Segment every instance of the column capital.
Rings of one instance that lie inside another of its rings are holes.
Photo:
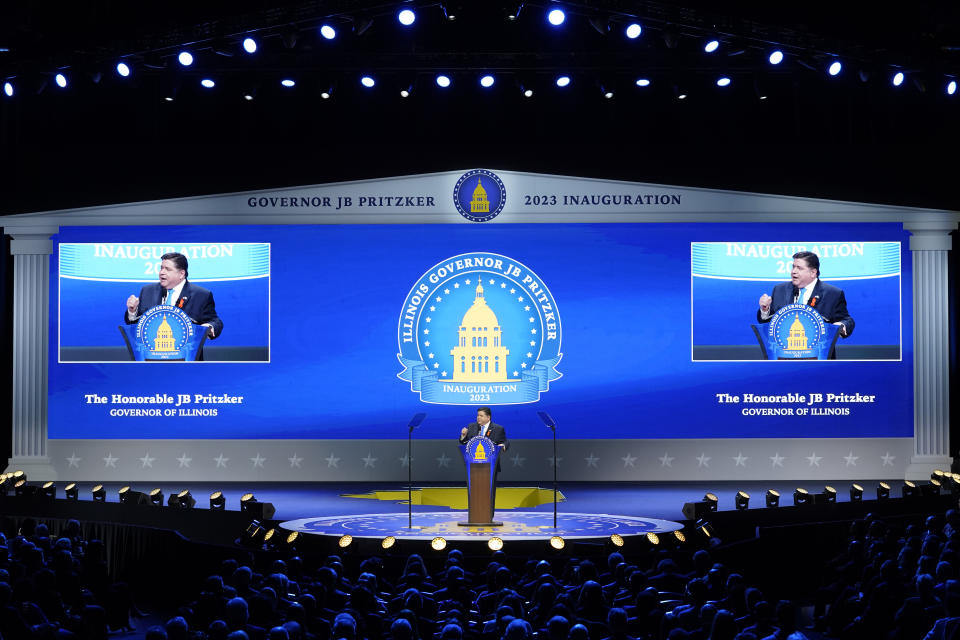
[[[903,228],[911,233],[910,244],[911,251],[932,250],[950,251],[952,247],[952,238],[949,233],[958,228],[958,221],[960,214],[938,213],[931,212],[903,222]]]
[[[46,255],[52,254],[53,250],[51,236],[59,232],[59,225],[43,224],[24,224],[22,225],[9,225],[4,228],[4,233],[11,236],[10,251],[11,255],[37,254]]]

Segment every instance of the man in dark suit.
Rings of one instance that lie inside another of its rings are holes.
[[[820,265],[818,256],[813,252],[804,251],[793,254],[793,263],[791,271],[791,281],[778,284],[773,289],[772,296],[765,293],[760,297],[756,320],[762,323],[768,322],[777,311],[787,305],[796,303],[809,305],[823,317],[826,322],[839,326],[840,336],[845,338],[851,335],[855,325],[853,318],[849,315],[843,290],[820,280]]]
[[[131,295],[127,300],[124,320],[126,324],[135,324],[146,311],[160,304],[168,304],[180,308],[197,324],[207,327],[207,335],[209,339],[217,338],[222,333],[223,323],[217,314],[212,293],[207,289],[187,282],[188,267],[187,258],[181,253],[167,253],[162,256],[158,283],[147,285],[142,288],[139,297]]]
[[[477,410],[477,421],[461,429],[459,443],[466,444],[470,439],[479,435],[483,435],[490,439],[493,443],[505,451],[509,448],[509,442],[507,439],[504,427],[498,424],[491,422],[491,409],[488,407],[482,407]],[[498,456],[497,473],[501,470],[499,457]]]

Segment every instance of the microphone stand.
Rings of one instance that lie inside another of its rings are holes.
[[[553,506],[553,529],[557,530],[557,505],[558,489],[557,480],[558,470],[557,447],[557,441],[556,424],[548,413],[540,411],[537,415],[545,425],[552,431],[553,439],[553,491],[554,495]]]
[[[412,434],[415,428],[421,424],[426,415],[425,413],[418,413],[412,417],[408,425],[408,450],[407,454],[408,470],[408,528],[413,529],[412,522]]]

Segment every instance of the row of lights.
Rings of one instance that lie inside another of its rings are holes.
[[[554,7],[546,12],[546,20],[551,26],[558,27],[567,22],[564,9]],[[397,21],[404,27],[411,27],[417,19],[414,9],[405,8],[397,12]],[[638,39],[644,30],[638,22],[629,22],[623,29],[624,35],[631,40]],[[327,41],[336,39],[338,33],[334,24],[324,23],[317,28],[321,36]],[[241,44],[243,51],[252,56],[259,50],[259,43],[253,36],[244,37]],[[117,75],[126,79],[132,75],[132,61],[125,59],[118,62],[115,67]],[[778,66],[786,60],[786,55],[782,49],[773,49],[766,56],[770,66]],[[834,77],[840,75],[843,69],[842,61],[834,57],[829,60],[825,68],[828,75]],[[176,57],[182,67],[191,67],[196,59],[190,50],[181,50]],[[895,87],[902,87],[907,77],[904,71],[895,68],[890,75],[890,84]],[[720,40],[708,38],[703,41],[703,51],[707,54],[717,53],[721,48]],[[952,96],[957,92],[957,81],[951,76],[947,76],[944,88],[945,93]],[[61,71],[54,76],[55,84],[62,89],[68,86],[68,77]],[[9,79],[4,83],[3,92],[9,99],[17,92],[14,83]],[[490,88],[495,84],[494,76],[487,74],[480,78],[481,87]],[[445,88],[451,85],[449,76],[441,74],[435,79],[438,85]],[[373,88],[376,82],[372,76],[365,75],[359,80],[364,87]],[[721,76],[715,81],[718,87],[729,87],[732,83],[730,76]],[[556,86],[563,87],[570,85],[570,77],[563,75],[556,78]],[[210,89],[217,85],[213,78],[203,78],[200,82],[202,87]],[[290,78],[281,79],[281,85],[288,88],[295,86],[296,82]],[[649,86],[649,79],[642,78],[637,80],[638,86]],[[454,20],[457,16],[444,10],[447,20]],[[519,9],[507,15],[510,20],[516,19]],[[532,96],[532,90],[524,90],[524,95]],[[605,97],[612,97],[612,92],[604,92]]]

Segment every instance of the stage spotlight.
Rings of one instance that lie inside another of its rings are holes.
[[[130,491],[131,486],[123,486],[118,490],[118,494],[120,502],[124,502],[126,494]]]
[[[919,496],[919,492],[915,483],[911,481],[907,480],[903,483],[901,495],[904,498],[913,498]]]
[[[879,482],[877,489],[877,500],[885,500],[890,498],[890,492],[891,490],[890,485],[884,482]]]
[[[361,84],[367,88],[371,88],[375,86],[375,80],[370,76],[363,76],[361,79]]]
[[[9,478],[15,482],[22,480],[27,480],[27,476],[24,471],[20,470],[16,470],[9,475]]]
[[[214,88],[216,85],[215,81],[209,78],[205,78],[201,80],[200,84],[207,89]]]
[[[183,66],[189,66],[193,64],[194,58],[192,54],[188,51],[183,51],[179,53],[177,58],[178,62]]]
[[[726,87],[730,85],[732,80],[728,77],[720,77],[716,82],[717,86],[722,87]]]
[[[891,82],[894,87],[900,87],[903,83],[905,79],[905,73],[897,71],[891,78]]]
[[[840,61],[833,61],[828,67],[828,72],[830,76],[836,76],[840,73],[842,69],[842,65]]]
[[[401,98],[406,98],[410,96],[410,89],[408,88],[403,88],[405,89],[401,89],[400,94]]]
[[[861,485],[854,483],[850,485],[850,502],[862,502],[864,489]]]
[[[678,544],[682,544],[682,543],[686,542],[686,537],[684,533],[680,530],[674,530],[673,534]]]
[[[99,484],[92,488],[92,500],[95,502],[106,502],[106,490],[102,484]]]
[[[177,499],[177,504],[180,508],[189,509],[193,508],[195,506],[196,502],[195,498],[193,497],[188,489],[186,489],[178,493],[176,497]]]
[[[226,501],[223,495],[222,491],[216,491],[211,493],[209,497],[210,510],[225,510]]]
[[[296,83],[294,80],[290,79],[286,78],[288,79],[282,79],[280,84],[284,87],[289,88],[295,87]]]
[[[328,24],[325,24],[320,27],[320,33],[323,38],[327,40],[332,40],[336,38],[337,34],[336,29],[332,26]]]
[[[527,88],[523,90],[523,96],[527,98],[531,98],[534,94],[533,90],[531,89]]]
[[[778,65],[784,60],[784,55],[782,51],[778,50],[775,50],[769,54],[768,58],[768,62],[772,65]]]
[[[704,43],[704,51],[707,53],[712,53],[718,50],[720,44],[718,40],[712,39]]]
[[[129,77],[131,73],[131,69],[130,69],[129,65],[124,62],[119,62],[116,66],[116,73],[122,77]]]
[[[563,24],[565,20],[565,12],[558,8],[554,8],[548,12],[547,17],[549,23],[554,26],[559,26]]]
[[[773,489],[768,489],[765,496],[766,508],[777,508],[779,505],[780,496],[779,492]]]
[[[26,480],[22,479],[15,482],[14,487],[15,496],[19,497],[23,497],[29,495],[33,495],[36,491],[36,487],[28,486]]]
[[[682,512],[686,520],[696,520],[700,519],[707,514],[718,511],[718,498],[715,494],[707,492],[702,501],[685,503],[682,508]]]
[[[489,549],[493,551],[497,551],[502,550],[504,544],[502,539],[498,537],[494,537],[489,539],[487,545]]]
[[[397,18],[400,23],[404,26],[410,26],[414,23],[416,19],[416,15],[414,11],[410,9],[403,9],[397,14]]]
[[[640,36],[642,32],[642,26],[636,23],[631,23],[626,27],[625,32],[626,37],[630,39],[635,39]]]
[[[9,81],[4,83],[4,94],[8,97],[13,97],[15,92],[14,85]]]
[[[714,512],[718,511],[719,498],[715,494],[711,492],[707,492],[704,496],[703,501],[708,504],[710,512]]]
[[[243,40],[242,45],[243,48],[246,53],[251,54],[255,53],[257,51],[258,47],[256,40],[251,37],[248,37]]]
[[[387,550],[393,547],[396,543],[396,538],[393,536],[387,536],[381,541],[381,545],[382,549]]]
[[[122,504],[145,504],[149,503],[149,499],[147,495],[141,492],[131,490],[129,486],[125,486],[119,490],[119,499]]]
[[[431,542],[431,548],[436,551],[441,551],[446,548],[447,544],[446,540],[442,537],[437,536],[433,538]]]
[[[149,498],[151,505],[156,506],[163,506],[164,495],[161,488],[155,488],[149,492]]]
[[[451,79],[446,75],[441,74],[436,77],[436,83],[439,87],[444,88],[448,88],[451,84]]]
[[[836,489],[828,485],[824,487],[823,496],[823,500],[828,504],[835,504],[837,501],[837,493]]]
[[[345,534],[339,538],[338,542],[338,546],[342,549],[346,549],[351,545],[353,541],[353,537],[349,534]]]
[[[646,538],[651,545],[656,546],[660,544],[660,539],[657,534],[653,532],[646,533]]]
[[[277,533],[275,528],[269,528],[264,535],[263,542],[264,545],[271,549],[275,548],[277,544]]]
[[[79,488],[75,482],[72,482],[65,486],[65,496],[67,500],[75,501],[79,501]]]
[[[810,505],[813,502],[809,493],[805,488],[797,488],[793,495],[794,502],[794,506]]]
[[[265,531],[258,521],[254,520],[247,526],[242,535],[240,541],[242,545],[256,547],[261,546]]]
[[[54,482],[48,481],[41,486],[41,492],[46,498],[51,499],[55,499],[56,495],[56,487]]]
[[[614,95],[613,91],[608,90],[601,87],[602,94],[605,99],[611,99],[615,96]]]
[[[951,80],[946,84],[945,89],[946,93],[951,96],[955,95],[957,88],[957,83],[955,80]],[[12,96],[12,90],[6,94],[9,96]],[[6,84],[5,89],[6,91]]]
[[[66,88],[68,84],[67,78],[64,74],[58,73],[55,77],[55,81],[57,85],[61,88]]]
[[[746,492],[741,490],[742,491],[738,491],[735,497],[735,506],[737,510],[744,510],[748,509],[749,505],[750,496]]]
[[[480,81],[480,85],[485,88],[489,88],[493,86],[495,81],[493,76],[488,74],[481,77]]]
[[[651,82],[649,79],[645,78],[640,78],[636,80],[636,85],[639,87],[646,87],[650,86]]]
[[[566,87],[570,85],[571,81],[570,76],[562,75],[556,78],[556,85],[562,88]]]
[[[549,541],[549,544],[551,548],[558,551],[564,549],[565,545],[565,540],[560,536],[552,536]]]
[[[10,482],[7,476],[5,474],[0,476],[0,497],[7,497],[10,486]]]
[[[940,469],[935,469],[931,474],[930,479],[933,480],[935,479],[942,482],[946,474]]]
[[[696,522],[695,528],[699,531],[706,537],[709,539],[713,539],[715,536],[715,530],[711,524],[705,520],[700,520]]]
[[[252,89],[248,90],[243,92],[243,98],[247,101],[251,101],[255,99],[256,95],[256,90]]]
[[[294,549],[300,541],[301,535],[299,531],[293,531],[288,534],[284,541],[284,546],[288,549]]]
[[[449,21],[456,21],[456,13],[449,10],[447,6],[441,4],[440,7],[443,13],[445,18]]]
[[[942,485],[940,481],[936,479],[931,479],[929,483],[920,486],[921,495],[928,497],[941,495],[941,487]]]
[[[624,547],[624,541],[623,537],[615,533],[610,536],[609,540],[612,545],[616,547]]]

